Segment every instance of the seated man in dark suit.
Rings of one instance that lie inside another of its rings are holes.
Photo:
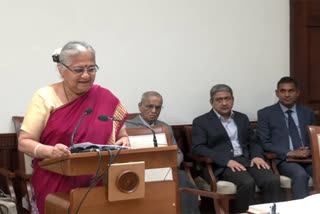
[[[140,114],[133,119],[127,121],[135,123],[141,123],[147,126],[151,127],[157,125],[164,125],[168,127],[171,137],[173,145],[177,145],[176,141],[174,137],[172,128],[167,124],[159,120],[158,120],[162,107],[163,100],[161,95],[157,92],[153,91],[148,91],[143,94],[141,101],[138,105]],[[199,214],[200,212],[198,206],[198,198],[197,196],[185,193],[180,193],[181,205],[181,214]],[[190,181],[185,171],[178,169],[179,187],[182,188],[196,188]],[[178,166],[180,166],[183,161],[183,155],[182,151],[178,148]],[[136,126],[132,124],[126,123],[126,128],[135,128]]]
[[[215,171],[215,176],[220,180],[230,181],[237,186],[236,199],[232,202],[230,208],[231,212],[245,212],[248,208],[249,204],[253,203],[255,192],[255,184],[259,187],[263,194],[263,198],[265,202],[278,201],[280,192],[280,182],[278,176],[274,175],[269,166],[263,159],[263,151],[261,147],[256,141],[255,135],[250,125],[248,117],[244,114],[232,110],[234,99],[232,89],[228,86],[223,84],[219,84],[212,87],[210,91],[210,102],[213,108],[207,113],[193,120],[192,149],[194,154],[200,156],[211,158],[214,162],[213,167]]]
[[[311,154],[309,147],[310,145],[307,130],[307,125],[311,125],[315,124],[315,117],[312,109],[302,105],[296,104],[296,102],[300,92],[296,80],[290,77],[283,77],[278,81],[276,94],[280,101],[275,104],[267,107],[258,111],[258,125],[257,132],[258,138],[265,151],[276,153],[278,158],[276,162],[280,173],[291,178],[292,182],[293,197],[296,199],[307,197],[308,193],[308,184],[309,176],[312,176],[312,164],[287,163],[287,158],[308,158]]]

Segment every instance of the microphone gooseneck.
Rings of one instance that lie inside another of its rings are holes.
[[[74,138],[75,134],[77,131],[82,121],[85,116],[90,114],[92,111],[92,109],[91,108],[87,108],[81,117],[75,129],[72,134],[71,139],[71,145],[70,149],[71,153],[74,153]]]
[[[98,116],[98,118],[99,120],[104,122],[109,121],[115,121],[123,123],[125,122],[126,123],[132,124],[138,127],[138,126],[142,126],[147,128],[152,131],[153,137],[154,147],[158,147],[158,145],[155,132],[152,128],[142,123],[137,123],[126,120],[120,120],[113,117],[109,117],[108,115],[102,115],[104,114]]]

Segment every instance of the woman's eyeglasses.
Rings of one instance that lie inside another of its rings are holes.
[[[70,67],[61,62],[59,63],[61,64],[71,71],[75,73],[75,74],[82,75],[84,72],[86,70],[88,74],[93,74],[97,72],[99,68],[98,65],[93,65],[86,67],[75,67],[71,69]]]

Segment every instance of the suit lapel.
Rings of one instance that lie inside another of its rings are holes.
[[[214,132],[223,134],[226,138],[229,138],[228,134],[226,130],[222,124],[220,120],[216,114],[212,109],[210,113],[210,119],[212,120],[212,124],[210,121],[210,127],[212,127],[212,131],[214,134]],[[231,146],[232,146],[231,141],[230,139],[229,141],[228,141]]]
[[[288,135],[289,136],[289,132],[286,122],[286,118],[283,111],[282,110],[280,106],[280,103],[276,103],[278,104],[275,104],[275,111],[276,109],[275,113],[275,115],[276,113],[275,118],[278,118],[278,121],[281,126],[285,132],[287,136]],[[289,138],[288,139],[288,144],[289,142]]]

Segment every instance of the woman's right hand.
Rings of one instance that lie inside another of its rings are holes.
[[[34,136],[27,132],[21,130],[20,134],[18,147],[20,151],[25,153],[32,157],[41,158],[54,158],[71,155],[71,153],[69,149],[66,145],[62,144],[59,143],[53,146],[50,145],[40,144],[40,139],[34,137]]]
[[[53,158],[67,156],[71,154],[71,153],[69,149],[66,145],[58,143],[54,146],[52,146],[51,157],[49,158]]]

